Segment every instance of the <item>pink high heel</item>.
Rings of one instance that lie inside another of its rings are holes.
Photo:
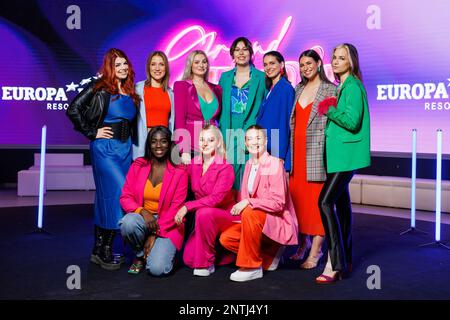
[[[323,274],[316,278],[315,280],[317,284],[330,284],[342,279],[342,272],[338,271],[332,276],[327,276]]]

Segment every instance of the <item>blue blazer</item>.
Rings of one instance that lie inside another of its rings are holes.
[[[286,172],[291,170],[290,129],[290,117],[292,109],[294,105],[295,95],[295,91],[291,84],[283,76],[281,78],[266,97],[262,103],[258,113],[256,123],[267,129],[267,134],[268,142],[267,149],[270,154],[283,160]],[[272,138],[271,129],[279,129],[279,146],[274,145],[274,150],[272,150]]]

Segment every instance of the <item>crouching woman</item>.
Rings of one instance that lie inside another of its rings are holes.
[[[132,274],[137,274],[145,268],[154,276],[166,275],[172,271],[176,252],[181,249],[184,236],[184,224],[177,225],[174,220],[176,213],[183,205],[186,198],[188,185],[188,174],[184,167],[174,165],[171,159],[172,142],[170,129],[162,126],[156,126],[149,131],[146,142],[145,157],[137,158],[128,172],[120,200],[121,205],[127,213],[120,221],[121,232],[125,242],[131,246],[136,256],[128,272]]]
[[[252,125],[247,130],[245,136],[245,143],[251,157],[246,164],[242,181],[239,201],[231,210],[231,215],[241,215],[241,223],[237,223],[222,233],[220,237],[220,243],[227,249],[237,254],[236,264],[240,269],[231,274],[230,280],[241,282],[261,278],[264,270],[272,271],[276,270],[285,246],[297,244],[297,237],[298,227],[295,212],[289,192],[282,159],[271,156],[267,151],[267,137],[263,128],[258,125]]]

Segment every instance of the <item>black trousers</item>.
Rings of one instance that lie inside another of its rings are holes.
[[[319,198],[319,208],[326,236],[327,243],[332,265],[334,271],[346,271],[348,264],[352,262],[352,237],[351,233],[352,221],[352,211],[349,191],[348,187],[355,171],[346,171],[327,174],[327,178],[321,191]]]

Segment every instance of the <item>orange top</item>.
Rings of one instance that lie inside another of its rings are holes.
[[[146,114],[146,120],[148,128],[156,126],[164,126],[168,127],[169,118],[171,110],[171,104],[168,92],[164,92],[162,88],[150,87],[144,86],[144,98]]]
[[[162,184],[162,182],[153,187],[153,185],[150,180],[147,179],[144,190],[144,202],[143,207],[136,208],[136,212],[139,213],[144,209],[152,213],[157,213]]]

